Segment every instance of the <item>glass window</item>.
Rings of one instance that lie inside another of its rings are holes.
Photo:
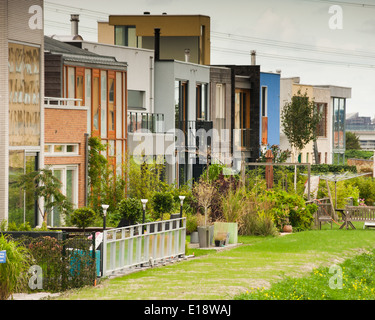
[[[106,71],[101,71],[101,123],[101,137],[106,139],[107,135],[107,75]]]
[[[96,131],[96,133],[99,129],[99,96],[100,92],[99,91],[100,86],[99,77],[93,77],[93,96],[92,107],[93,117],[93,131]]]
[[[137,47],[137,43],[136,28],[135,26],[115,26],[115,44],[118,45],[133,47]]]
[[[267,117],[267,87],[263,86],[262,88],[261,95],[261,99],[262,109],[261,111],[262,117]]]
[[[114,131],[115,129],[115,105],[114,107],[115,101],[115,82],[113,78],[111,78],[108,80],[109,84],[109,93],[108,110],[108,114],[109,118],[108,123],[109,127],[108,130],[110,131]]]
[[[84,82],[83,84],[84,78],[84,72],[83,68],[77,68],[76,73],[76,94],[75,98],[77,99],[81,99],[82,100],[81,102],[77,102],[76,105],[81,105],[82,107],[84,100],[84,90],[83,92],[84,86]]]
[[[122,79],[123,75],[121,72],[116,72],[116,138],[123,138],[123,131],[124,133],[122,121],[123,115],[122,109],[123,110],[123,98],[122,94],[123,92],[122,87],[123,89],[123,83]]]
[[[40,63],[40,48],[13,43],[9,43],[9,55],[8,59],[9,75],[9,146],[40,146]]]
[[[144,97],[145,93],[144,91],[128,90],[128,108],[144,108]]]
[[[71,98],[74,99],[75,97],[75,68],[73,67],[68,67],[67,70],[67,98]],[[73,102],[70,102],[67,104],[71,106],[75,104]]]
[[[316,104],[317,112],[321,114],[321,119],[318,125],[317,129],[317,133],[318,137],[327,137],[327,104],[325,103],[318,103]]]
[[[61,153],[65,150],[63,150],[63,145],[54,145],[54,153]]]

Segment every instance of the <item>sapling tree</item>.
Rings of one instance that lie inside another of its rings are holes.
[[[314,101],[309,99],[306,92],[302,95],[300,89],[297,94],[292,97],[291,102],[286,103],[282,109],[281,116],[281,121],[284,132],[292,148],[294,156],[294,161],[297,162],[296,160],[300,151],[311,141],[315,140],[317,136],[317,127],[321,119],[321,115],[317,110]]]

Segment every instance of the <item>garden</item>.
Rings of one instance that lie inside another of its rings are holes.
[[[76,227],[79,234],[71,238],[45,237],[14,240],[5,235],[0,235],[0,251],[7,250],[7,263],[0,264],[0,299],[6,299],[16,292],[30,292],[28,271],[31,265],[39,265],[46,270],[50,283],[42,287],[52,292],[67,292],[59,298],[77,299],[168,299],[172,297],[180,299],[311,299],[372,298],[372,274],[367,274],[359,284],[361,274],[358,264],[368,271],[372,264],[375,233],[371,230],[362,230],[363,223],[354,222],[358,230],[339,230],[340,215],[332,230],[325,224],[321,230],[317,230],[316,217],[319,201],[309,201],[306,191],[307,168],[300,166],[296,172],[294,166],[273,167],[273,188],[267,184],[265,167],[248,168],[243,175],[226,175],[225,166],[218,164],[208,166],[198,181],[190,181],[180,186],[166,184],[164,165],[161,161],[149,161],[139,164],[129,156],[122,171],[115,168],[99,153],[105,149],[98,139],[90,138],[89,177],[90,192],[87,207],[74,210],[66,197],[59,193],[59,181],[46,169],[23,176],[19,183],[21,188],[33,186],[38,189],[36,181],[43,181],[43,188],[34,190],[36,194],[44,199],[45,207],[40,210],[44,219],[42,229],[32,229],[29,224],[16,219],[0,226],[0,231],[51,232],[47,226],[48,218],[52,211],[63,221],[63,226]],[[111,279],[97,278],[96,256],[92,249],[95,244],[95,233],[86,233],[93,229],[113,228],[151,222],[167,221],[175,213],[181,213],[186,219],[186,255],[195,258],[160,268],[150,268],[122,277]],[[343,208],[349,203],[355,206],[373,206],[375,201],[375,180],[370,177],[360,176],[336,182],[321,179],[313,197],[317,199],[327,199],[338,208]],[[326,284],[329,274],[329,266],[335,263],[350,273],[344,273],[343,286],[366,286],[368,295],[362,296],[340,291],[342,295],[329,293]],[[332,165],[311,166],[311,175],[339,174],[345,171],[355,172],[355,167]],[[201,234],[209,234],[205,230],[224,224],[232,224],[236,227],[224,236],[221,232],[217,232],[203,244]],[[228,250],[217,251],[209,248],[217,240],[222,247],[226,236],[234,237],[241,246]],[[190,242],[198,234],[199,246],[192,246]],[[154,280],[161,277],[165,285],[161,286]],[[281,292],[280,287],[289,287],[289,292]],[[148,199],[144,210],[141,199]],[[55,263],[43,260],[48,255]],[[315,287],[315,293],[308,290]],[[324,291],[324,298],[318,295]]]

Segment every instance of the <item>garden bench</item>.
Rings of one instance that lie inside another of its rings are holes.
[[[375,227],[375,206],[346,206],[342,211],[342,215],[344,222],[340,227],[341,230],[344,226],[348,229],[349,225],[352,229],[356,229],[352,222],[355,221],[364,222],[364,227],[362,228],[371,227]]]

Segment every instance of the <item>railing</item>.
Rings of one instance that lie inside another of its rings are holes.
[[[212,141],[212,136],[207,135],[211,129],[213,129],[213,121],[207,121],[199,120],[195,121],[191,120],[187,120],[185,121],[179,121],[176,123],[176,127],[181,130],[184,134],[184,143],[186,147],[196,147],[198,148],[204,146],[210,146]]]
[[[127,117],[128,115],[128,132],[133,133],[139,130],[144,129],[149,131],[152,133],[165,133],[164,124],[164,114],[158,113],[150,113],[132,112],[128,112]]]
[[[81,107],[82,99],[66,98],[50,97],[46,97],[45,96],[44,101],[45,106],[77,106]]]
[[[186,218],[179,218],[163,221],[153,222],[126,227],[107,230],[104,231],[103,242],[103,276],[107,276],[119,271],[123,271],[134,266],[146,264],[152,264],[179,256],[185,254],[186,226]]]

